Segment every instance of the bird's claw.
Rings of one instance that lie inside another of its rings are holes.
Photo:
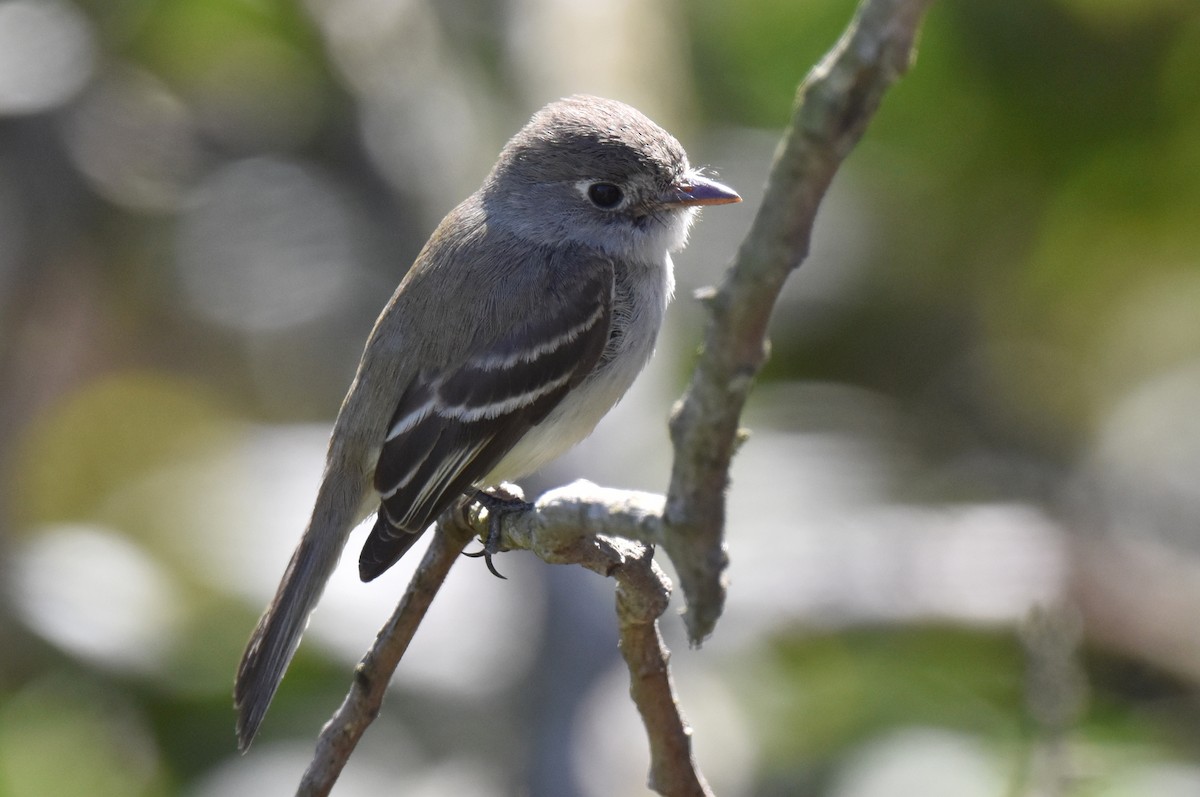
[[[472,498],[488,511],[488,534],[481,551],[463,554],[472,558],[483,558],[488,569],[494,576],[506,580],[506,576],[500,573],[493,564],[492,557],[502,551],[502,517],[506,515],[531,510],[534,505],[496,487],[496,493],[477,491]]]

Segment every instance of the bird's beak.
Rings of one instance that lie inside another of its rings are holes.
[[[695,173],[689,173],[671,187],[661,198],[662,205],[669,207],[685,207],[737,203],[742,201],[740,195],[729,187]]]

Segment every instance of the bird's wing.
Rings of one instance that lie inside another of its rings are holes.
[[[360,576],[368,581],[388,569],[411,545],[417,536],[465,490],[486,476],[531,427],[541,422],[560,401],[593,370],[607,344],[611,325],[614,283],[613,271],[609,263],[591,262],[554,287],[527,317],[512,317],[505,332],[448,368],[418,374],[404,391],[391,418],[374,474],[374,484],[381,497],[380,515],[360,555]],[[508,309],[500,305],[494,309],[502,315]]]

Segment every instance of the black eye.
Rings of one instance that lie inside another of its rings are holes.
[[[610,209],[616,207],[623,200],[623,194],[620,188],[614,184],[602,182],[598,182],[589,186],[587,193],[590,200],[598,207],[604,209]]]

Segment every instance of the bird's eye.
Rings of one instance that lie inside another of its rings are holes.
[[[623,198],[623,192],[619,187],[611,183],[599,182],[589,185],[587,192],[588,198],[598,207],[604,209],[611,209],[619,205]]]

